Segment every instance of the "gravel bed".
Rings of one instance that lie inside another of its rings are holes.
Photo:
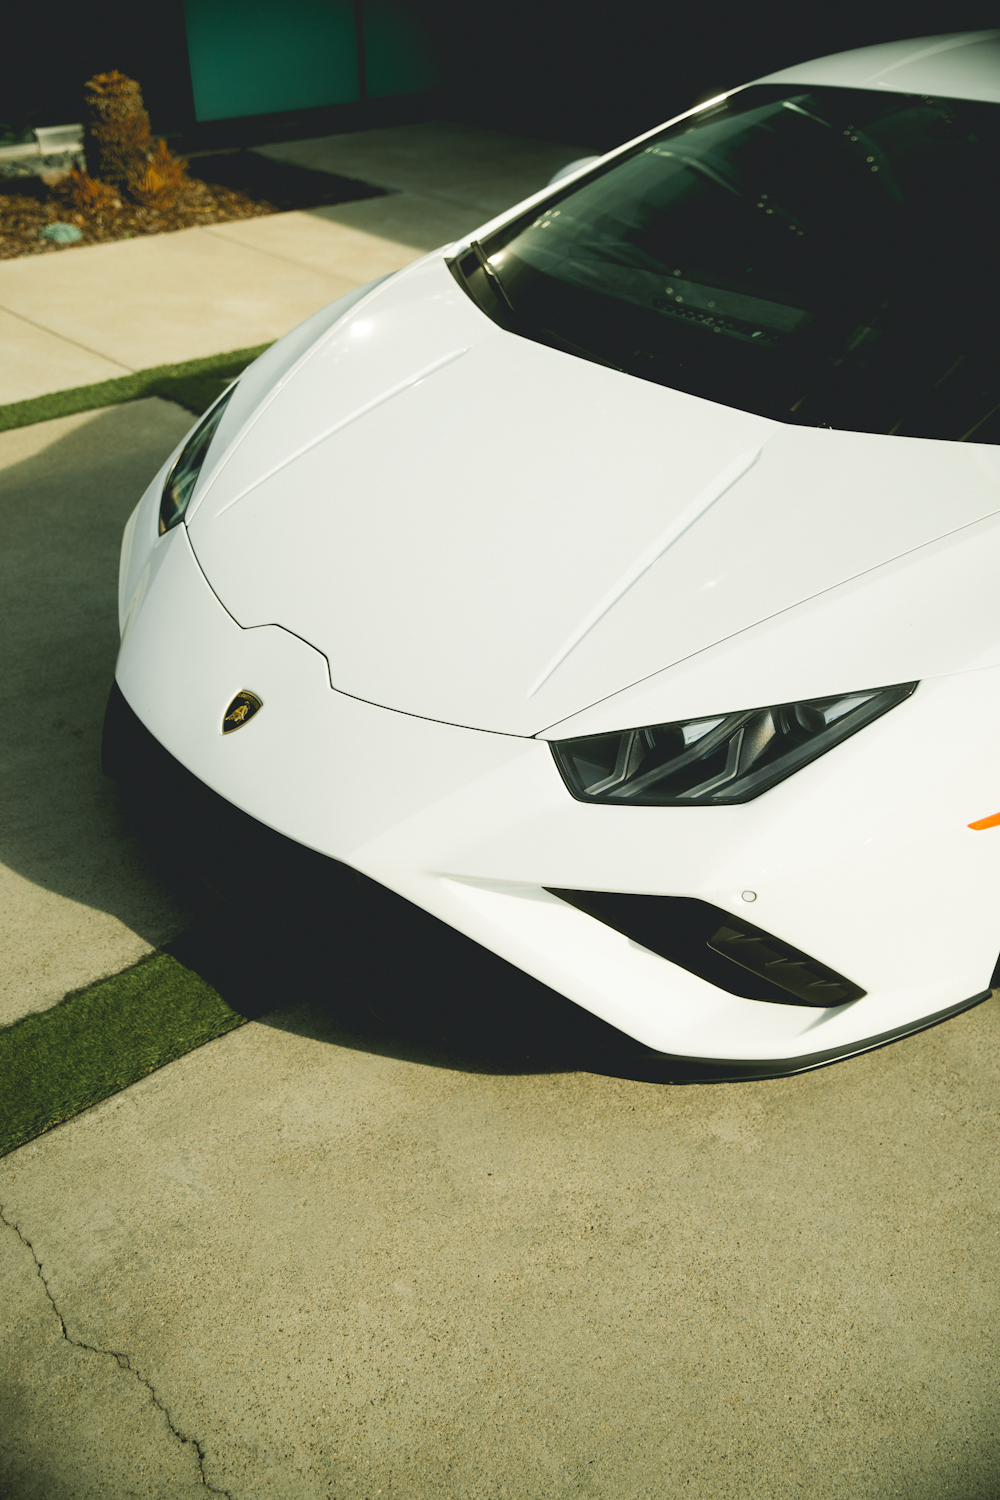
[[[65,253],[87,245],[173,231],[203,225],[269,215],[277,210],[271,203],[252,200],[245,194],[193,180],[170,210],[148,209],[127,203],[94,216],[77,213],[41,194],[24,192],[0,194],[0,261],[30,255]],[[78,227],[81,237],[75,243],[63,244],[40,238],[41,231],[48,225],[58,223]]]
[[[273,160],[248,150],[213,153],[190,161],[190,179],[170,209],[144,208],[124,201],[117,207],[86,215],[68,208],[52,192],[59,178],[75,164],[83,165],[72,152],[0,163],[0,260],[32,255],[61,253],[88,245],[344,202],[382,195],[388,190],[352,179]],[[40,237],[47,225],[66,224],[80,230],[80,238],[71,243],[60,243]]]

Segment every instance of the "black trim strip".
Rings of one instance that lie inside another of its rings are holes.
[[[787,1059],[747,1061],[695,1058],[649,1050],[651,1055],[679,1066],[685,1074],[672,1082],[730,1082],[775,1079],[817,1069],[890,1044],[895,1041],[930,1028],[988,999],[993,991],[987,990],[936,1013],[881,1034],[840,1047]]]

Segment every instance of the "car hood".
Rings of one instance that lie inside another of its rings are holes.
[[[242,627],[278,623],[325,653],[335,689],[397,711],[498,732],[528,736],[763,620],[999,509],[994,450],[970,445],[789,427],[637,379],[499,330],[465,297],[440,259],[431,258],[376,289],[316,344],[253,414],[203,479],[188,521],[194,550],[217,596]]]

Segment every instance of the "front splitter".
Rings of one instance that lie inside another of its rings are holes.
[[[928,1029],[989,999],[994,991],[989,989],[911,1024],[904,1025],[861,1041],[796,1057],[768,1061],[756,1060],[743,1063],[720,1059],[692,1058],[657,1051],[656,1056],[678,1069],[685,1076],[671,1079],[675,1083],[683,1082],[698,1083],[751,1081],[783,1078],[821,1068],[886,1046],[896,1041]]]

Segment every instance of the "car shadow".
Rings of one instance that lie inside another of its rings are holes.
[[[221,151],[196,153],[188,159],[188,175],[205,183],[241,193],[258,202],[268,203],[279,212],[308,209],[386,196],[392,190],[357,179],[272,158],[247,149],[230,148]]]
[[[584,1071],[648,1082],[693,1081],[620,1032],[434,918],[360,876],[351,902],[339,902],[337,914],[318,931],[285,916],[214,915],[196,922],[165,949],[211,984],[232,1008],[249,1019],[322,1042],[437,1067],[491,1075]]]
[[[183,919],[143,867],[139,851],[123,839],[110,783],[100,773],[100,747],[103,716],[118,650],[117,573],[123,527],[142,492],[195,418],[174,403],[154,398],[0,433],[0,617],[3,623],[3,710],[0,721],[0,863],[20,879],[11,883],[24,896],[16,920],[19,927],[58,920],[58,908],[44,897],[45,891],[113,917],[145,941],[156,945],[177,931]],[[100,976],[103,950],[97,941],[88,952],[87,923],[67,921],[65,942],[84,943],[78,958],[79,984]],[[14,935],[26,955],[42,941],[39,929]]]
[[[103,765],[114,779],[121,826],[173,901],[191,914],[190,924],[165,950],[212,985],[231,1008],[249,1019],[342,1045],[462,1070],[496,1073],[591,1071],[647,1082],[715,1082],[716,1069],[656,1054],[373,879],[262,824],[201,782],[154,738],[114,687],[105,723]]]
[[[488,1073],[589,1071],[649,1082],[708,1081],[698,1071],[669,1062],[410,902],[349,867],[295,843],[231,805],[202,784],[140,728],[135,745],[125,741],[116,792],[121,823],[172,900],[192,914],[190,923],[164,950],[211,984],[231,1008],[249,1019],[325,1042],[441,1067]]]

